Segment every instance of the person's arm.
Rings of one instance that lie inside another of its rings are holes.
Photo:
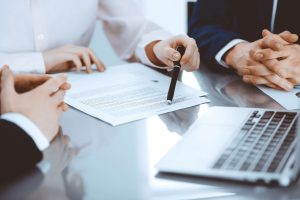
[[[35,143],[33,139],[20,127],[14,123],[8,121],[0,118],[0,145],[1,167],[0,180],[6,180],[7,178],[21,174],[35,167],[37,163],[41,161],[43,156],[41,151]]]
[[[28,136],[32,137],[31,138],[37,146],[40,151],[43,151],[48,148],[50,143],[49,142],[48,140],[38,127],[28,118],[25,116],[19,113],[6,113],[1,116],[1,119],[8,121],[15,124],[16,125],[26,132]]]
[[[46,72],[44,61],[42,54],[42,53],[37,52],[19,53],[8,53],[0,52],[0,66],[7,65],[9,65],[12,71],[17,72],[36,73],[40,73],[42,74]]]
[[[232,17],[233,9],[231,6],[230,1],[226,0],[198,0],[194,7],[192,16],[191,20],[189,24],[189,31],[188,35],[195,39],[200,50],[202,57],[206,62],[211,63],[216,63],[226,66],[223,60],[226,53],[232,48],[239,43],[243,41],[243,39],[238,33],[231,31],[233,19]]]
[[[123,59],[131,61],[140,61],[145,64],[152,66],[157,66],[152,62],[147,58],[145,46],[149,44],[154,41],[158,41],[163,40],[170,38],[171,34],[163,30],[162,28],[146,19],[140,11],[134,1],[130,0],[109,0],[111,1],[103,0],[99,0],[99,12],[98,17],[102,22],[105,33],[113,48],[119,56]]]

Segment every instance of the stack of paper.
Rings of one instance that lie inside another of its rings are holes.
[[[71,72],[67,74],[72,87],[66,96],[66,102],[70,105],[88,114],[115,126],[121,124],[144,118],[169,112],[197,105],[210,101],[204,97],[207,93],[191,88],[178,81],[173,104],[169,106],[166,102],[166,98],[170,82],[170,77],[165,76],[141,64],[126,64],[124,65],[110,67],[103,73],[96,72],[91,74]]]

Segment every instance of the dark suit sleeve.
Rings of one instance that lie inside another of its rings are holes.
[[[205,62],[211,63],[215,63],[215,57],[218,52],[227,44],[234,39],[242,39],[238,33],[232,31],[232,27],[234,26],[234,16],[233,18],[234,9],[230,0],[198,0],[194,6],[193,11],[189,25],[189,35],[195,39],[200,50],[201,56]]]
[[[38,148],[34,142],[29,135],[16,125],[4,120],[0,120],[0,155],[1,159],[0,170],[0,180],[5,180],[9,177],[15,175],[21,174],[35,167],[38,162],[42,160],[42,152]]]

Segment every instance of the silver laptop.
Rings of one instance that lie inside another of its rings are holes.
[[[219,107],[210,107],[187,132],[181,141],[176,144],[156,166],[160,172],[174,173],[207,177],[253,182],[277,183],[282,186],[286,186],[290,185],[292,181],[296,179],[299,170],[300,150],[299,141],[300,137],[296,137],[300,130],[297,127],[299,113],[295,111],[270,110],[247,108]]]

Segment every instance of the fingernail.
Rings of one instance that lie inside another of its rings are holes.
[[[180,59],[180,54],[176,52],[177,53],[175,53],[172,55],[173,59],[177,60]]]

